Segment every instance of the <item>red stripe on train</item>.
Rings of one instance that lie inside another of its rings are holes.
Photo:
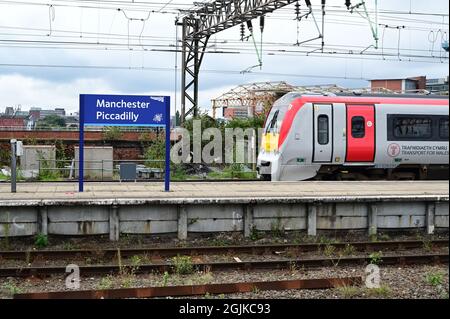
[[[280,148],[287,137],[295,117],[299,110],[307,103],[333,103],[356,104],[373,104],[377,105],[382,104],[407,105],[422,105],[445,106],[449,106],[449,100],[447,99],[404,98],[382,97],[354,97],[332,96],[334,97],[326,96],[303,96],[300,98],[296,99],[291,103],[292,107],[287,111],[280,130],[279,143],[278,147]]]

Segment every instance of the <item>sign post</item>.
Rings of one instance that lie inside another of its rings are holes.
[[[102,95],[80,94],[80,109],[79,114],[80,118],[79,139],[79,192],[84,192],[84,126],[119,126],[164,127],[166,132],[165,173],[165,191],[170,191],[170,97],[166,96],[147,96],[125,95]]]

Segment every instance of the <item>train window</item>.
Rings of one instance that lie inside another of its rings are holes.
[[[274,131],[277,125],[278,116],[280,111],[278,110],[276,110],[273,115],[269,122],[268,123],[266,130],[266,133],[274,133]]]
[[[427,139],[432,137],[432,119],[427,117],[395,117],[393,121],[394,137],[399,138]]]
[[[360,116],[354,116],[356,117],[352,117],[351,122],[351,133],[353,138],[364,138],[365,134],[365,121],[364,117]]]
[[[328,125],[329,120],[327,115],[319,115],[318,118],[318,142],[320,145],[324,145],[328,144],[329,140],[329,123]]]
[[[445,118],[440,118],[439,121],[439,135],[440,139],[447,140],[449,139],[449,120],[448,116]]]

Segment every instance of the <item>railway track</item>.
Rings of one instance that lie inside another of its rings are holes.
[[[361,264],[369,264],[373,259],[369,256],[360,256],[358,257],[315,258],[301,259],[285,259],[261,261],[227,262],[208,262],[192,263],[193,268],[200,271],[248,270],[257,269],[291,269],[321,267],[337,266]],[[106,265],[93,265],[79,266],[80,275],[100,275],[116,273],[120,273],[127,269],[131,269],[135,273],[148,273],[152,272],[161,273],[166,272],[171,273],[175,271],[175,265],[171,263],[154,263],[133,266],[116,264]],[[381,265],[389,265],[396,264],[405,265],[409,264],[448,263],[449,257],[448,253],[424,254],[383,256],[379,262]],[[0,268],[0,277],[31,277],[29,276],[41,277],[59,274],[66,274],[66,266],[46,266],[40,267],[30,266],[28,267],[20,267]]]
[[[162,257],[173,257],[179,255],[188,255],[192,256],[203,255],[249,254],[278,254],[288,251],[296,253],[316,251],[325,246],[331,246],[337,249],[345,249],[349,244],[357,251],[386,250],[396,249],[394,250],[421,248],[426,245],[429,247],[444,247],[449,245],[449,241],[446,238],[441,240],[433,240],[425,242],[418,240],[371,242],[326,243],[286,244],[254,245],[230,246],[177,247],[164,248],[158,247],[147,248],[117,249],[94,249],[90,250],[86,249],[76,250],[42,250],[0,251],[0,259],[8,259],[25,260],[30,261],[36,258],[47,260],[69,258],[82,258],[95,256],[101,258],[109,259],[116,258],[120,252],[121,258],[126,258],[138,255],[142,255]]]
[[[362,277],[346,277],[342,278],[305,279],[297,280],[268,281],[258,282],[245,282],[214,284],[174,286],[160,287],[129,288],[125,289],[88,290],[68,291],[42,292],[16,294],[12,297],[15,299],[106,299],[163,297],[174,296],[190,296],[212,294],[220,294],[243,293],[255,291],[272,290],[307,289],[327,289],[345,286],[361,285],[362,281]]]

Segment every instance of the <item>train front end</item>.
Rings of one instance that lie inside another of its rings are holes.
[[[257,170],[261,179],[275,181],[280,180],[282,157],[280,138],[281,129],[284,118],[293,100],[299,97],[299,93],[288,93],[276,101],[272,107],[266,120],[262,138],[260,150],[257,161]]]

